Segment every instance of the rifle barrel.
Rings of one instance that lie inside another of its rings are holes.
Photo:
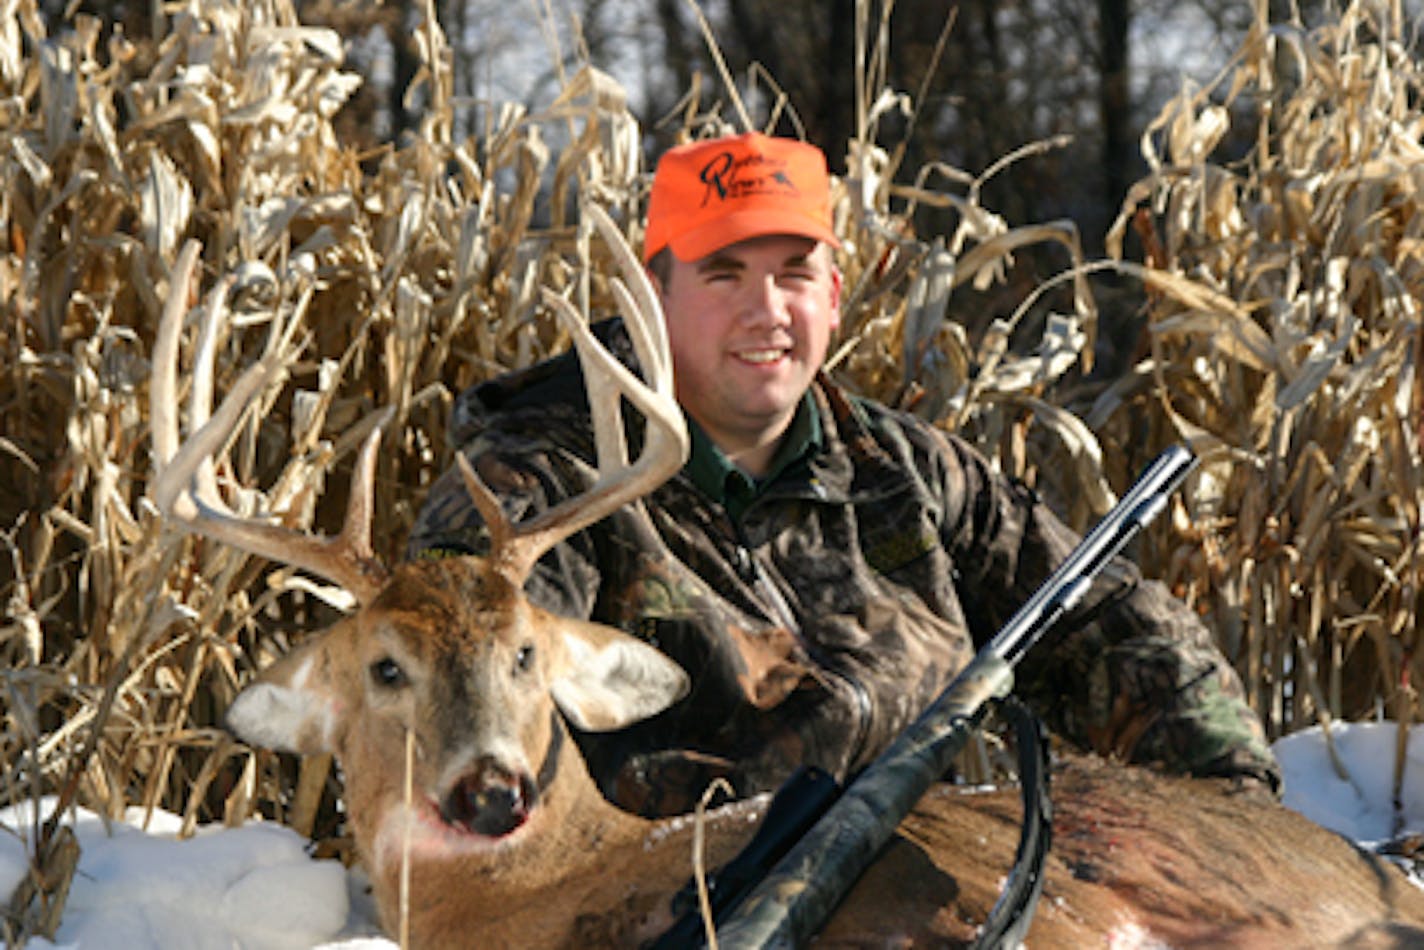
[[[1012,686],[1014,663],[1084,594],[1094,577],[1162,507],[1196,462],[1192,451],[1178,443],[1158,456],[1121,500],[925,712],[849,785],[845,792],[718,928],[719,943],[740,948],[791,947],[803,945],[822,925],[925,791],[946,770],[983,718],[989,699],[1005,695]]]
[[[1061,615],[1071,609],[1089,588],[1092,580],[1127,543],[1161,511],[1172,493],[1195,465],[1196,458],[1189,448],[1179,442],[1163,451],[1143,472],[1119,502],[1082,540],[1064,561],[1000,630],[984,649],[1014,664]]]

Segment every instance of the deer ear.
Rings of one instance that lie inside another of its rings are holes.
[[[681,667],[658,650],[628,635],[597,624],[566,622],[561,625],[567,655],[565,667],[555,673],[551,686],[553,696],[563,714],[581,730],[596,732],[619,729],[662,712],[688,693],[689,679]]]
[[[334,752],[339,718],[327,648],[328,634],[296,649],[264,671],[259,678],[240,692],[228,709],[224,720],[228,729],[250,745],[302,754]]]

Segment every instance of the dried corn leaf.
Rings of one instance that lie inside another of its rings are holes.
[[[935,340],[946,316],[946,310],[956,274],[956,260],[945,248],[942,239],[936,239],[928,255],[911,284],[906,300],[906,312],[903,330],[903,362],[906,367],[918,367],[924,359],[931,342]]]
[[[1093,516],[1100,517],[1113,507],[1117,499],[1105,478],[1101,446],[1091,430],[1075,415],[1065,409],[1034,398],[1029,398],[1024,402],[1033,412],[1034,416],[1055,439],[1067,456],[1076,474],[1071,483],[1084,492],[1083,500],[1087,503]]]
[[[139,185],[141,230],[145,244],[162,259],[169,260],[176,254],[178,242],[187,229],[193,208],[193,193],[187,180],[166,155],[155,151],[150,153],[148,172]]]
[[[1323,383],[1340,364],[1355,335],[1356,325],[1353,317],[1347,317],[1347,322],[1339,336],[1327,345],[1323,339],[1318,338],[1312,341],[1310,353],[1294,378],[1276,395],[1276,407],[1281,412],[1287,412],[1297,407],[1316,392]]]
[[[1208,342],[1212,351],[1246,366],[1258,372],[1267,372],[1276,362],[1274,350],[1264,332],[1252,321],[1235,318],[1232,314],[1215,311],[1185,311],[1158,322],[1152,327],[1154,334],[1164,337],[1179,336],[1201,338]]]

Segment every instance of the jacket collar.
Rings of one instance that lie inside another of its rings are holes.
[[[755,479],[733,464],[690,415],[687,420],[691,441],[690,457],[683,471],[704,495],[725,507],[735,519],[767,488],[820,452],[824,443],[820,413],[809,391],[803,398],[787,432],[772,459],[765,476]]]
[[[797,413],[791,434],[778,452],[768,476],[755,482],[733,466],[690,419],[692,450],[683,474],[705,495],[723,506],[736,519],[756,500],[764,497],[797,498],[835,503],[869,499],[903,490],[907,474],[876,437],[876,426],[864,406],[822,373],[815,380]]]

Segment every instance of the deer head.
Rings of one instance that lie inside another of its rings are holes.
[[[656,295],[614,224],[596,207],[588,214],[615,254],[627,281],[612,284],[647,379],[640,381],[598,343],[565,298],[546,291],[545,300],[568,326],[584,366],[596,436],[599,472],[591,489],[521,524],[511,524],[495,497],[462,456],[458,460],[465,484],[490,529],[489,554],[405,564],[389,572],[372,553],[369,531],[378,431],[362,446],[345,526],[337,538],[317,537],[235,514],[218,492],[216,458],[246,407],[282,364],[279,352],[248,369],[211,416],[214,328],[223,315],[221,286],[206,308],[195,359],[186,443],[178,439],[175,360],[196,245],[183,249],[156,345],[152,398],[156,474],[150,491],[162,514],[187,530],[333,580],[352,594],[360,609],[288,654],[239,694],[228,712],[229,727],[253,744],[301,753],[334,752],[345,768],[347,801],[359,846],[378,875],[418,852],[482,853],[504,849],[541,823],[548,843],[558,848],[575,793],[559,794],[558,778],[582,767],[566,738],[561,716],[585,731],[616,729],[662,710],[686,693],[686,673],[660,652],[610,628],[549,614],[527,602],[522,587],[538,558],[560,541],[655,488],[679,469],[688,455],[688,435],[673,393],[666,333]],[[647,420],[643,451],[630,463],[624,439],[619,397],[626,397]]]

